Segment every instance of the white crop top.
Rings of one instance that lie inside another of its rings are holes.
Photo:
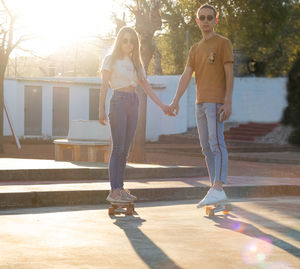
[[[114,64],[112,68],[111,67],[110,63],[111,59],[111,55],[107,55],[104,60],[101,67],[101,72],[104,70],[110,71],[111,73],[110,81],[110,85],[112,89],[118,89],[130,86],[132,86],[136,87],[138,83],[138,81],[136,71],[132,62],[130,58],[126,57],[123,59],[117,59]],[[146,79],[146,75],[144,70],[142,67],[142,73]]]

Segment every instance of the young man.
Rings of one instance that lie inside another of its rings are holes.
[[[177,91],[170,107],[176,115],[179,110],[179,100],[187,88],[191,79],[193,72],[195,72],[196,90],[196,105],[195,109],[197,125],[201,147],[205,158],[210,180],[212,186],[204,198],[198,203],[197,207],[202,207],[206,205],[226,200],[227,198],[222,186],[227,181],[228,155],[223,134],[224,121],[230,117],[232,110],[233,70],[233,62],[234,60],[232,46],[231,42],[226,38],[219,35],[214,32],[214,27],[218,21],[218,14],[213,6],[205,4],[198,9],[196,21],[202,33],[202,40],[191,47],[187,63],[184,71],[180,79]]]

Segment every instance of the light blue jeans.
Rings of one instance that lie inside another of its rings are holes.
[[[223,133],[224,129],[224,122],[219,121],[218,111],[222,104],[214,103],[203,103],[199,104],[196,104],[195,110],[197,126],[201,148],[204,155],[211,183],[213,185],[215,181],[221,181],[225,184],[227,182],[228,164],[228,153],[227,151]]]
[[[125,92],[114,90],[113,95],[110,101],[109,114],[109,122],[111,131],[112,145],[112,150],[109,163],[109,175],[111,187],[112,190],[124,187],[123,186],[125,172],[127,156],[134,136],[137,124],[138,116],[138,108],[139,104],[138,97],[136,93],[129,92]]]

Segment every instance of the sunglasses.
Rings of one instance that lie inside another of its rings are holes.
[[[124,38],[122,41],[123,44],[127,44],[129,43],[133,45],[134,45],[134,41],[131,39]]]
[[[200,15],[199,18],[200,21],[204,21],[206,17],[207,19],[207,21],[212,21],[214,17],[215,16],[210,15],[204,16],[206,15]]]

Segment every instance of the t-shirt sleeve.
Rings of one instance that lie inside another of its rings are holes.
[[[189,51],[189,54],[186,66],[187,66],[191,67],[194,72],[195,69],[195,55],[194,50],[195,52],[195,48],[196,47],[192,46]]]
[[[100,71],[102,72],[104,70],[111,71],[111,55],[107,55],[104,59],[102,63]]]
[[[232,44],[230,40],[226,40],[223,45],[223,58],[222,60],[223,64],[229,63],[233,63],[234,61],[233,48]]]

